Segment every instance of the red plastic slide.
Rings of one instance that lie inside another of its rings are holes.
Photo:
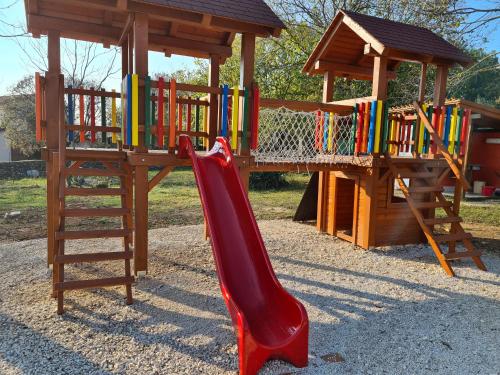
[[[308,319],[306,311],[302,304],[284,290],[277,279],[273,270],[247,196],[244,190],[227,141],[223,138],[218,138],[213,150],[205,158],[196,155],[189,137],[180,135],[180,157],[191,157],[194,171],[205,215],[207,221],[222,294],[237,332],[240,375],[255,375],[268,359],[281,359],[289,362],[298,367],[306,367],[308,362]]]

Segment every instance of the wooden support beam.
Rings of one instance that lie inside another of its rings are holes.
[[[124,43],[126,39],[127,39],[131,29],[132,29],[135,19],[135,14],[131,13],[128,16],[126,23],[123,29],[117,44],[120,46]]]
[[[199,57],[204,58],[210,56],[211,54],[218,55],[225,58],[232,56],[232,48],[227,46],[223,46],[216,44],[202,42],[193,40],[155,34],[149,34],[149,43],[152,50],[163,51],[167,50],[170,52],[178,54]]]
[[[335,73],[332,71],[327,71],[324,73],[323,88],[323,103],[328,103],[332,101],[333,100],[334,92],[334,87]]]
[[[147,272],[148,268],[148,191],[149,187],[148,172],[148,166],[136,166],[135,170],[134,188],[135,192],[134,199],[135,210],[134,208],[135,220],[135,234],[134,238],[135,242],[134,261],[134,270],[136,275],[140,272]]]
[[[435,106],[442,106],[445,104],[446,96],[446,87],[448,75],[448,65],[438,65],[437,70],[435,81],[433,102]]]
[[[387,98],[388,81],[387,80],[387,58],[384,56],[375,56],[374,59],[373,75],[372,92],[372,96],[376,97],[379,100],[386,100]]]
[[[418,100],[421,105],[424,102],[425,98],[426,82],[427,66],[426,62],[421,64],[421,69],[419,87]]]
[[[344,64],[327,61],[323,60],[320,60],[315,63],[314,70],[313,74],[319,74],[327,72],[327,71],[334,72],[336,76],[346,76],[349,78],[364,80],[372,80],[373,76],[373,70],[368,67],[364,67],[356,65]],[[396,79],[396,72],[392,71],[387,71],[387,79]]]
[[[157,185],[159,183],[175,168],[172,166],[166,166],[155,175],[149,182],[148,187],[148,191],[151,192]]]
[[[244,89],[245,87],[250,90],[252,87],[254,79],[255,61],[255,51],[256,35],[251,33],[244,33],[242,36],[241,46],[240,69],[240,88]],[[240,149],[240,155],[245,156],[250,155],[250,151],[249,147],[243,148],[242,146]],[[252,108],[246,113],[249,115],[248,122],[251,125],[250,117],[251,119]],[[248,128],[250,134],[252,131],[251,127]],[[247,133],[242,136],[248,137]],[[247,142],[248,146],[251,142]],[[248,181],[244,182],[248,185]]]
[[[209,129],[209,143],[208,145],[209,149],[214,145],[218,130],[218,95],[213,93],[209,95]],[[210,55],[209,74],[209,86],[213,88],[219,88],[220,70],[220,55]]]
[[[128,62],[129,57],[128,52],[128,37],[121,46],[121,65],[122,81],[128,73],[129,67]]]

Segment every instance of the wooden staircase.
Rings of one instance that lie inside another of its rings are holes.
[[[111,151],[93,156],[91,152],[83,153],[74,153],[67,149],[64,159],[60,161],[59,188],[57,211],[58,224],[54,234],[56,251],[53,261],[53,295],[58,301],[57,313],[61,315],[64,311],[64,293],[70,290],[105,287],[121,285],[126,286],[126,304],[132,304],[132,285],[134,278],[131,274],[131,261],[133,254],[130,247],[133,233],[132,222],[132,174],[130,168],[123,157],[123,153],[118,151]],[[86,280],[67,280],[65,276],[66,266],[71,264],[105,262],[124,261],[124,272],[122,276]],[[65,254],[65,241],[97,238],[123,238],[123,250],[112,252],[95,252],[72,254]],[[98,227],[94,230],[66,230],[67,218],[95,218],[112,217],[121,218],[121,227],[114,229],[102,229]],[[113,196],[120,197],[120,207],[112,208],[77,208],[67,207],[66,198],[70,196],[87,197],[108,197]],[[119,179],[119,187],[113,188],[89,188],[68,186],[68,176],[95,176]],[[100,163],[100,168],[96,168],[95,163]]]
[[[449,165],[444,171],[432,171],[421,158],[414,158],[414,163],[399,163],[397,159],[393,159],[388,152],[385,156],[388,167],[401,189],[411,210],[418,222],[441,265],[449,276],[455,276],[451,263],[455,259],[471,258],[479,269],[487,270],[481,259],[481,252],[477,250],[471,241],[472,234],[465,232],[461,224],[462,220],[454,209],[455,205],[444,197],[442,187],[439,183],[440,177],[448,174],[451,169],[457,178],[457,184],[456,189],[469,188],[468,183],[456,162],[447,150],[434,130],[418,103],[414,103],[423,124],[427,129],[437,149]],[[448,234],[439,234],[434,231],[434,225],[449,225]],[[436,208],[444,210],[445,216],[437,218],[433,216]],[[462,242],[466,250],[461,252],[456,251],[456,242]],[[442,244],[448,243],[448,252],[443,253]],[[409,180],[409,184],[405,183],[405,179]]]

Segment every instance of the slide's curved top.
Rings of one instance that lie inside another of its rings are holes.
[[[218,138],[213,150],[206,157],[198,157],[188,136],[180,136],[180,156],[190,156],[207,222],[222,293],[238,334],[238,345],[240,357],[240,374],[255,374],[268,358],[277,358],[286,360],[299,367],[307,366],[308,334],[308,321],[307,314],[302,304],[285,291],[277,279],[273,270],[245,190],[242,185],[229,145],[224,138]]]

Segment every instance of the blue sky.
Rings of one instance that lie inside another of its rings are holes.
[[[34,74],[35,68],[27,62],[27,58],[17,43],[9,38],[0,38],[0,95],[5,95],[10,87],[18,81],[24,76]],[[164,72],[169,73],[180,69],[192,67],[193,59],[185,57],[175,56],[171,58],[166,58],[163,54],[157,53],[150,53],[149,69],[151,75],[160,72]],[[0,34],[5,31],[6,27],[3,21],[11,24],[25,24],[24,3],[22,0],[0,0]],[[488,35],[489,41],[482,47],[488,50],[500,50],[500,30],[497,26],[496,30]],[[119,90],[120,76],[119,72],[106,82],[105,87],[108,89],[114,88]],[[467,0],[467,3],[477,7],[491,5],[492,0]],[[6,11],[1,9],[9,5],[15,2],[15,4]],[[106,52],[99,45],[99,52]],[[45,42],[46,38],[41,40]],[[119,58],[117,64],[119,64]]]

